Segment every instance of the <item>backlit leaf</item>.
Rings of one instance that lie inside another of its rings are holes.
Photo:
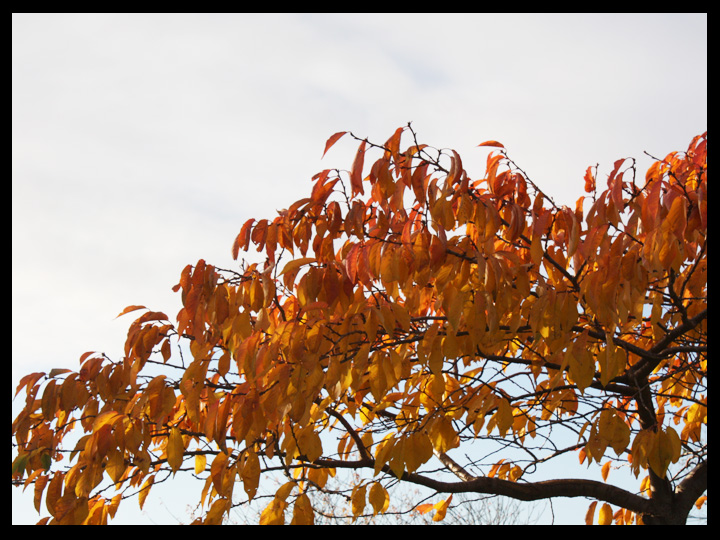
[[[500,142],[493,140],[489,140],[479,144],[478,147],[487,146],[495,147],[504,148],[504,144],[503,146]]]
[[[342,131],[334,134],[327,140],[324,151],[322,157],[324,157],[324,156],[327,152],[341,137],[347,133],[346,131]]]
[[[362,183],[362,174],[364,162],[364,158],[366,143],[364,139],[360,145],[356,154],[350,173],[350,181],[353,195],[358,194],[364,194],[364,191]]]
[[[446,515],[447,510],[452,500],[453,496],[452,493],[448,498],[434,505],[434,509],[436,510],[435,514],[433,517],[433,522],[438,522],[443,521]]]
[[[609,504],[605,503],[601,507],[599,512],[598,523],[600,525],[608,525],[612,524],[613,513],[611,508]]]
[[[177,427],[172,427],[170,431],[168,439],[167,454],[167,459],[172,471],[175,472],[179,469],[183,461],[184,445],[182,435],[180,431]]]
[[[373,508],[373,515],[377,515],[379,513],[384,513],[389,506],[389,497],[387,492],[383,486],[380,483],[376,482],[371,485],[368,500]]]

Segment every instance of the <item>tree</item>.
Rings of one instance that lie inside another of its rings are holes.
[[[196,476],[203,515],[196,522],[221,523],[236,501],[255,497],[261,477],[275,472],[286,476],[259,519],[262,523],[313,522],[312,491],[325,489],[338,470],[358,472],[349,497],[352,516],[384,512],[389,503],[386,486],[397,481],[422,486],[448,496],[421,508],[442,521],[456,494],[502,495],[525,502],[560,497],[589,497],[588,523],[598,511],[600,523],[684,523],[692,506],[704,504],[707,476],[707,135],[695,136],[686,152],[674,152],[654,162],[639,182],[634,158],[616,160],[602,192],[597,187],[598,166],[585,171],[585,195],[572,208],[558,205],[510,159],[502,144],[491,140],[478,146],[491,148],[484,178],[472,180],[457,153],[420,144],[410,123],[381,145],[353,136],[360,143],[350,170],[326,169],[314,176],[312,192],[271,219],[246,220],[231,248],[234,258],[254,247],[265,262],[242,262],[236,270],[221,270],[201,260],[183,270],[176,288],[183,305],[173,323],[164,313],[130,305],[121,314],[144,310],[130,326],[121,360],[90,352],[81,356],[79,372],[60,369],[23,376],[14,395],[24,392],[25,406],[13,422],[13,485],[33,486],[38,511],[43,498],[52,523],[106,523],[123,499],[136,496],[141,507],[155,483],[183,474]],[[599,468],[604,481],[572,478],[532,479],[552,463],[578,462]],[[637,481],[632,491],[610,483],[609,470],[624,467]],[[325,153],[348,132],[340,132],[328,139]],[[403,150],[404,133],[412,139]]]

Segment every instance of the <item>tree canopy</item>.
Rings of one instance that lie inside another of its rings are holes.
[[[234,259],[255,249],[258,262],[241,259],[236,269],[219,269],[203,260],[185,267],[175,288],[183,303],[175,319],[135,304],[119,314],[134,313],[121,359],[90,351],[80,357],[80,370],[60,369],[23,376],[14,395],[26,405],[13,421],[12,484],[34,490],[34,506],[50,513],[41,523],[107,523],[125,499],[137,499],[141,508],[156,483],[194,475],[204,524],[220,524],[234,506],[255,498],[262,478],[271,473],[286,475],[260,517],[261,523],[313,523],[312,495],[341,469],[355,471],[348,504],[353,515],[382,513],[389,507],[388,483],[407,482],[435,490],[441,497],[416,509],[442,520],[456,493],[498,494],[524,501],[561,497],[590,498],[587,523],[684,523],[692,507],[704,504],[707,476],[707,133],[694,137],[687,149],[654,160],[644,177],[638,177],[635,158],[617,159],[601,187],[597,166],[588,167],[583,179],[585,193],[572,208],[558,204],[510,158],[502,144],[491,140],[477,145],[489,153],[483,178],[471,178],[457,152],[421,144],[409,123],[381,144],[341,131],[328,139],[323,156],[342,138],[357,140],[358,149],[349,170],[327,169],[315,174],[307,197],[291,203],[273,218],[246,219],[231,249]],[[552,465],[571,462],[599,468],[604,481],[577,478],[533,479]],[[629,470],[638,484],[630,491],[612,483],[614,468]],[[479,463],[473,449],[490,441],[498,446],[491,463]]]

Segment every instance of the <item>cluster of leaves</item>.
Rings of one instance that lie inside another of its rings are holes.
[[[349,496],[353,516],[382,513],[388,508],[387,480],[413,482],[451,495],[421,508],[442,520],[455,492],[479,492],[530,500],[559,496],[585,496],[602,501],[601,521],[632,522],[685,513],[706,488],[707,345],[707,136],[695,136],[686,152],[675,152],[655,161],[638,187],[634,159],[617,160],[601,192],[592,166],[585,173],[585,196],[572,208],[557,205],[519,169],[496,140],[478,145],[491,148],[484,178],[470,179],[457,153],[420,145],[410,125],[399,129],[381,146],[362,139],[349,172],[329,168],[314,176],[312,192],[271,219],[245,221],[231,249],[235,258],[253,248],[264,255],[264,263],[243,263],[238,271],[218,269],[202,260],[185,268],[175,289],[183,303],[174,323],[163,313],[131,305],[120,314],[145,310],[130,326],[121,361],[95,353],[83,354],[80,370],[29,374],[21,380],[15,396],[24,391],[25,406],[12,424],[17,451],[12,470],[13,484],[33,485],[38,512],[44,496],[49,522],[106,523],[124,498],[136,496],[142,507],[154,483],[186,471],[199,478],[203,523],[221,523],[233,506],[237,484],[251,501],[266,470],[283,470],[288,477],[260,517],[262,523],[283,523],[291,505],[293,523],[313,523],[312,490],[322,490],[339,468],[368,471]],[[640,482],[641,496],[598,481],[566,479],[533,483],[525,478],[548,461],[572,458],[601,466],[605,481],[613,465],[627,464]],[[447,453],[482,437],[527,452],[522,460],[506,456],[482,469],[479,462],[458,463]],[[422,469],[434,457],[459,482],[440,481]],[[560,448],[555,440],[561,427],[577,442]],[[325,152],[347,134],[341,131],[328,140]],[[668,468],[682,459],[678,474],[670,479]],[[681,482],[684,499],[672,494],[673,484]],[[403,150],[402,134],[414,140]]]

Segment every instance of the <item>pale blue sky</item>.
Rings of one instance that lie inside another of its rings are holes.
[[[79,355],[93,349],[119,358],[129,320],[112,320],[128,304],[143,304],[174,316],[180,303],[171,289],[184,266],[201,258],[220,267],[233,267],[229,248],[242,223],[250,217],[266,217],[309,193],[312,174],[328,167],[350,168],[356,144],[344,138],[320,161],[326,139],[335,132],[348,130],[381,142],[410,120],[424,143],[458,150],[471,177],[482,177],[487,150],[475,146],[488,139],[498,139],[529,176],[559,202],[571,205],[582,192],[584,169],[599,162],[601,179],[617,158],[636,156],[641,176],[649,162],[642,150],[657,156],[686,148],[691,138],[707,129],[707,15],[642,14],[632,15],[400,14],[199,15],[13,14],[12,285],[12,388],[26,372],[76,365]],[[13,522],[35,522],[35,514],[13,504]]]

